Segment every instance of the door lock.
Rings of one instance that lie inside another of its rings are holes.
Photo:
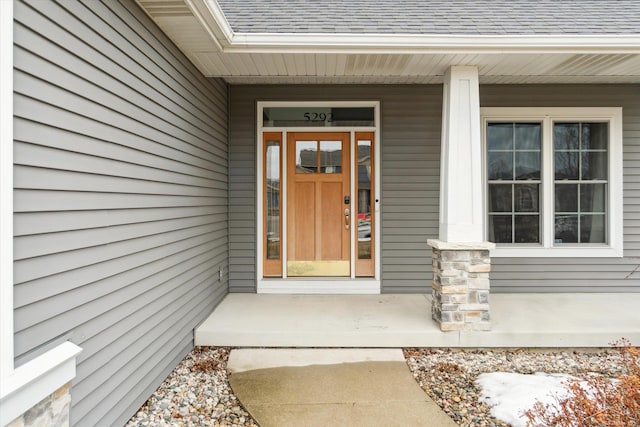
[[[349,229],[350,227],[350,210],[347,208],[346,207],[344,211],[345,219],[345,229]]]
[[[345,205],[349,205],[350,203],[350,196],[344,196],[344,203]]]

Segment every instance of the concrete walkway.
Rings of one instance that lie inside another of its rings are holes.
[[[492,330],[488,332],[441,332],[431,317],[431,295],[297,295],[229,294],[204,322],[195,330],[195,344],[202,345],[251,347],[530,347],[605,347],[624,336],[636,345],[640,344],[640,294],[497,294],[491,295]]]
[[[312,426],[430,426],[447,427],[456,425],[420,388],[411,374],[400,350],[352,349],[236,349],[231,352],[228,364],[231,388],[245,408],[262,427]]]

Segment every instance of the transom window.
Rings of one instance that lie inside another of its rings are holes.
[[[487,240],[497,243],[496,256],[622,256],[622,129],[621,108],[486,108],[482,110],[484,131],[487,223],[486,230]]]

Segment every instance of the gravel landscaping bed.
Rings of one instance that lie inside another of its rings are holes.
[[[229,385],[226,368],[230,349],[222,347],[197,347],[186,356],[149,399],[127,423],[126,427],[143,426],[182,426],[186,427],[207,426],[258,426],[240,404]]]
[[[584,372],[597,372],[611,377],[622,373],[619,352],[612,350],[582,352],[566,351],[497,350],[469,350],[403,349],[409,367],[420,386],[459,426],[505,426],[509,425],[491,417],[488,406],[477,401],[480,391],[474,383],[479,373],[504,372],[531,373],[538,372],[578,374]],[[238,401],[229,386],[226,367],[230,349],[219,347],[197,347],[184,359],[131,419],[126,426],[256,426],[255,422]]]
[[[609,376],[615,376],[621,373],[622,366],[619,352],[615,350],[589,351],[543,351],[523,349],[519,350],[447,350],[425,349],[403,349],[409,367],[421,387],[459,426],[506,426],[510,425],[492,417],[488,405],[479,402],[480,391],[475,382],[479,374],[494,372],[509,372],[525,374],[532,374],[536,372],[578,374],[588,372],[594,372]]]

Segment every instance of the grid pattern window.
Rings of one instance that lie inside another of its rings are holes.
[[[495,256],[622,256],[622,110],[618,108],[482,108],[484,132],[486,195],[486,239],[498,244]]]
[[[570,122],[557,122],[553,124],[555,213],[554,222],[554,244],[570,243],[606,243],[606,207],[608,179],[608,123]]]
[[[540,243],[540,198],[541,168],[541,123],[500,122],[487,124],[488,170],[489,241],[499,243]]]

